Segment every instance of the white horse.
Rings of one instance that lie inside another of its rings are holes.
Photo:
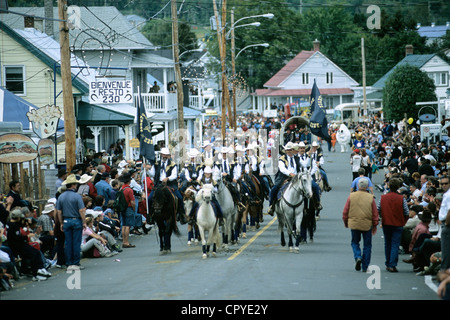
[[[231,193],[220,174],[215,174],[215,180],[217,184],[217,189],[216,198],[218,202],[221,207],[223,214],[224,221],[223,232],[223,244],[224,248],[227,248],[230,241],[237,241],[236,236],[232,237],[234,231],[235,221],[236,221],[237,207],[234,203],[234,201]]]
[[[278,200],[275,205],[275,211],[279,221],[279,225],[278,229],[281,233],[281,245],[285,247],[286,243],[284,237],[284,227],[286,227],[289,237],[289,242],[290,252],[299,252],[300,232],[301,221],[305,207],[305,200],[309,199],[313,196],[312,185],[312,178],[310,170],[300,171],[300,172],[292,178],[285,190],[283,192],[281,199]],[[294,236],[296,240],[295,247],[293,245],[292,236]]]
[[[201,237],[202,245],[203,259],[207,258],[211,243],[213,244],[213,248],[212,255],[215,256],[216,254],[216,248],[220,241],[218,220],[215,215],[211,202],[213,195],[213,185],[209,184],[205,184],[199,191],[196,196],[195,199],[199,204],[197,215],[197,223]],[[208,234],[208,238],[205,237],[206,231]]]

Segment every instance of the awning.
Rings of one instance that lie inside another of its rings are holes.
[[[0,86],[0,122],[18,122],[22,123],[22,130],[31,130],[32,127],[26,113],[33,109],[37,109],[37,107],[23,99],[17,96],[11,92]]]
[[[130,114],[129,110],[123,110],[123,113],[116,108],[108,108],[107,106],[95,105],[84,102],[80,102],[78,106],[78,110],[76,119],[77,125],[94,126],[121,125],[125,125],[135,123],[135,115]]]

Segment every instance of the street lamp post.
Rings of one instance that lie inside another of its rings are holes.
[[[234,31],[237,23],[245,19],[255,18],[262,17],[271,19],[275,16],[271,13],[246,17],[241,18],[234,22],[234,7],[231,11],[231,27],[230,31],[231,39],[231,48],[232,70],[232,88],[233,110],[233,117],[232,115],[233,129],[236,130],[237,128],[237,124],[236,117],[237,119],[236,102],[236,91],[235,82],[236,78],[235,61],[239,54],[247,48],[254,46],[263,46],[267,47],[270,46],[266,43],[264,44],[252,45],[248,46],[243,49],[235,56],[235,35]],[[253,25],[254,26],[259,26],[260,24],[259,22],[255,22],[249,24],[237,26],[238,27]]]

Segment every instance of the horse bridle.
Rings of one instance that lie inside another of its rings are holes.
[[[302,204],[306,196],[306,193],[303,184],[303,182],[299,176],[300,175],[302,176],[306,174],[306,172],[301,171],[301,173],[297,174],[295,178],[301,181],[302,188],[300,190],[295,187],[295,184],[292,184],[292,187],[295,190],[301,192],[303,196],[298,204],[295,205],[290,203],[284,196],[285,192],[284,191],[282,197],[283,199],[289,207],[294,208],[294,209]],[[291,182],[292,183],[292,179]]]

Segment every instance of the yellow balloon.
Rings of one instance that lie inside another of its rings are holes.
[[[408,120],[408,124],[412,124],[414,120],[412,119],[414,118],[409,118]]]

